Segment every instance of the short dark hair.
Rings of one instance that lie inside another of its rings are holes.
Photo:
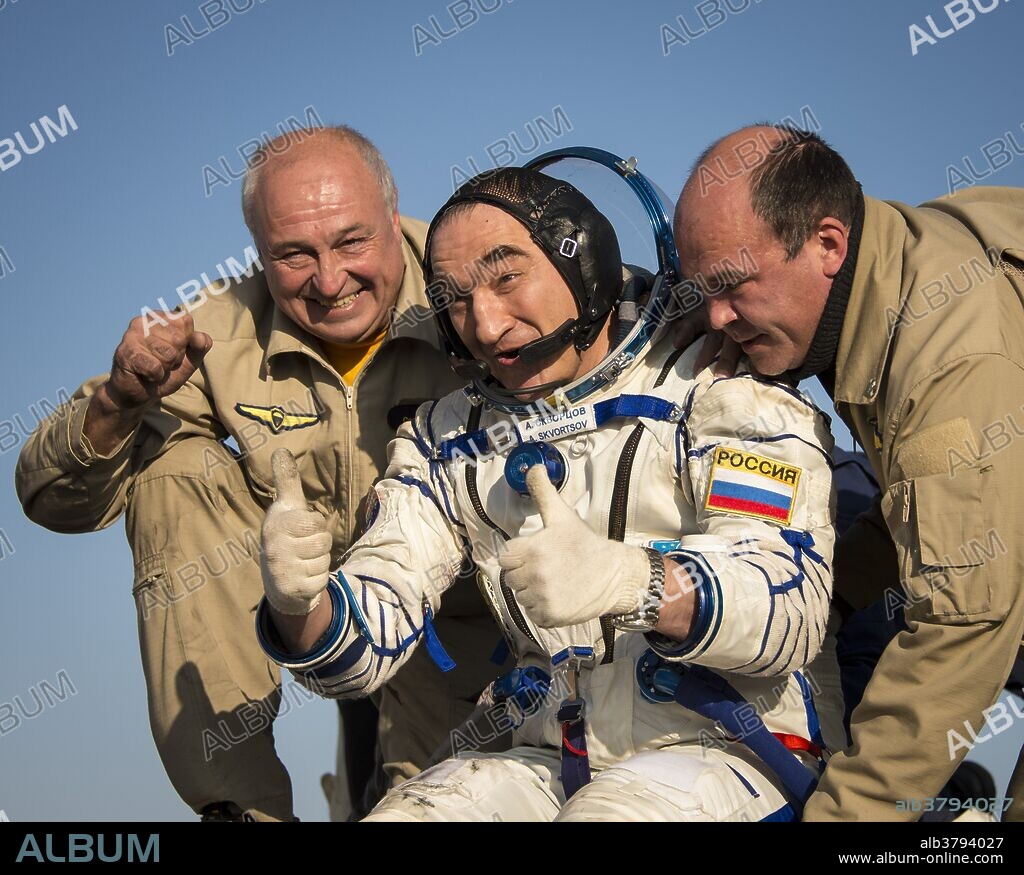
[[[444,227],[454,219],[464,214],[469,212],[482,203],[475,201],[463,201],[443,211],[439,216],[435,217],[435,221],[431,230],[431,239]],[[429,261],[430,253],[425,251],[424,258],[428,270],[430,266]]]
[[[783,245],[789,260],[796,256],[821,220],[828,216],[835,217],[849,227],[853,221],[861,195],[859,184],[844,159],[815,133],[788,126],[769,124],[780,135],[780,141],[769,150],[765,158],[750,174],[751,205],[754,213],[766,222]]]

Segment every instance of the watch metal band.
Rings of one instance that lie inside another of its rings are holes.
[[[615,628],[625,631],[649,632],[654,630],[658,622],[663,598],[666,573],[664,557],[659,551],[649,547],[643,547],[650,563],[650,576],[645,601],[637,610],[615,617],[612,621]]]

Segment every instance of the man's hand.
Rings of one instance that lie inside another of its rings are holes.
[[[706,309],[702,306],[686,310],[670,321],[673,343],[676,349],[686,349],[700,336],[709,332]]]
[[[194,373],[213,344],[212,338],[204,332],[195,331],[191,315],[187,313],[164,313],[166,324],[149,327],[141,316],[132,320],[115,352],[109,379],[97,389],[91,399],[84,426],[85,437],[99,454],[105,455],[112,451],[135,429],[145,413],[161,399],[178,390]]]
[[[542,628],[554,628],[585,622],[607,614],[618,615],[638,610],[644,602],[650,578],[650,564],[644,549],[603,538],[594,532],[559,496],[543,465],[536,465],[527,472],[526,481],[530,493],[537,505],[544,527],[542,532],[510,540],[497,558],[506,573],[505,580],[531,618]]]
[[[276,497],[264,520],[261,535],[262,550],[261,567],[266,597],[272,608],[283,614],[304,617],[313,611],[327,586],[330,567],[332,538],[328,532],[324,516],[307,505],[295,459],[287,449],[281,448],[274,451],[271,459]]]
[[[206,332],[195,331],[192,316],[187,313],[165,313],[167,325],[155,325],[148,329],[142,317],[133,319],[115,352],[110,377],[105,385],[112,401],[123,410],[151,406],[160,399],[178,390],[193,374],[214,342]]]
[[[695,376],[710,364],[718,356],[713,372],[716,377],[730,377],[734,375],[742,352],[741,346],[726,336],[724,332],[711,329],[707,321],[707,310],[703,307],[685,313],[672,323],[673,343],[677,349],[686,349],[703,334],[705,339],[694,365],[693,374]]]
[[[695,376],[710,364],[718,356],[712,371],[716,377],[733,377],[743,352],[741,346],[722,332],[709,330],[706,335],[704,343],[695,362],[693,374]]]

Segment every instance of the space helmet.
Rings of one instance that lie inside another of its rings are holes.
[[[568,404],[580,400],[614,379],[643,350],[666,311],[666,302],[678,273],[678,262],[669,224],[664,196],[635,169],[635,159],[625,162],[608,152],[577,147],[544,155],[524,167],[503,167],[481,173],[461,185],[431,220],[424,248],[427,295],[454,371],[471,382],[470,397],[510,412],[528,412],[531,406],[518,396],[546,391]],[[618,309],[618,327],[614,348],[595,370],[565,385],[554,383],[533,386],[518,392],[504,388],[493,379],[486,363],[475,360],[455,330],[448,311],[454,293],[447,280],[434,275],[431,257],[432,237],[447,213],[458,205],[479,203],[497,207],[520,222],[566,283],[574,299],[577,313],[550,333],[520,348],[520,360],[537,360],[572,346],[581,352],[593,344],[613,310]],[[592,162],[614,170],[629,183],[627,198],[638,196],[655,235],[656,269],[645,275],[651,280],[641,287],[649,293],[644,306],[637,305],[638,283],[624,281],[623,258],[615,228],[609,218],[574,184],[556,175],[562,160]]]

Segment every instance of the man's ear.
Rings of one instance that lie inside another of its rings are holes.
[[[823,274],[830,279],[836,275],[844,262],[848,249],[849,228],[839,220],[833,217],[826,217],[820,221],[816,233],[819,249]]]

